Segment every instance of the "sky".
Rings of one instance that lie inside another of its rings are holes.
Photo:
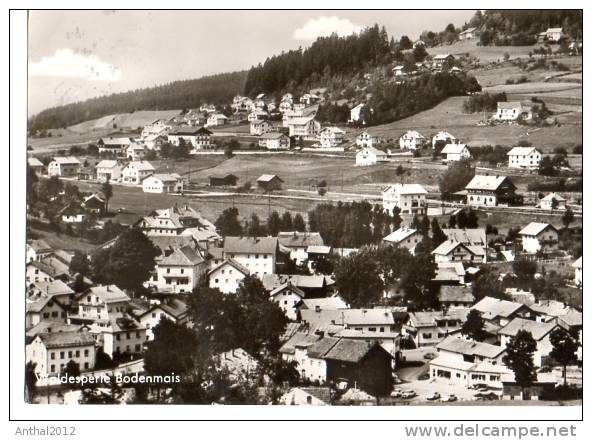
[[[448,23],[460,26],[470,19],[474,12],[466,10],[454,11],[316,11],[31,11],[29,17],[29,114],[33,115],[46,108],[108,94],[158,85],[177,80],[190,79],[212,74],[246,69],[263,61],[269,56],[300,47],[307,47],[319,36],[336,32],[340,35],[348,35],[376,23],[386,27],[388,33],[398,40],[404,34],[415,40],[423,30],[443,30]]]

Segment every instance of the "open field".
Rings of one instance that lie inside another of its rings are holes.
[[[159,119],[168,119],[181,113],[181,109],[175,110],[143,110],[130,113],[126,113],[110,115],[91,121],[86,121],[69,127],[70,131],[82,133],[94,130],[103,129],[115,129],[113,128],[135,129],[140,128],[153,122]]]
[[[559,127],[552,127],[536,128],[514,124],[510,125],[504,124],[493,126],[476,126],[477,122],[486,119],[491,114],[485,113],[464,114],[462,108],[462,103],[465,97],[451,97],[433,108],[401,120],[391,123],[367,128],[370,134],[388,139],[397,139],[406,131],[410,129],[418,130],[427,138],[442,130],[449,132],[461,140],[473,146],[494,145],[514,145],[521,140],[527,140],[544,152],[551,152],[555,147],[564,146],[569,150],[578,144],[582,144],[582,129],[577,118],[572,119],[574,125],[563,125]],[[345,136],[352,141],[357,133],[351,132]]]
[[[457,55],[468,54],[479,59],[481,63],[486,63],[502,61],[505,53],[509,53],[510,59],[527,57],[530,52],[539,45],[533,46],[478,46],[476,40],[457,42],[451,45],[447,45],[429,48],[426,49],[430,55],[451,53],[449,54]]]
[[[582,90],[581,85],[569,83],[551,82],[528,82],[520,84],[502,84],[484,88],[483,92],[492,93],[499,93],[504,92],[508,94],[525,93],[533,94],[540,93],[546,94],[546,93],[570,90],[579,91],[580,95]],[[574,96],[577,92],[573,92]]]

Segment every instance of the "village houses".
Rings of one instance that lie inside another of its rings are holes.
[[[420,184],[394,184],[386,187],[382,190],[382,199],[383,209],[393,216],[395,206],[399,209],[402,214],[408,214],[412,215],[417,214],[421,215],[427,213],[427,204],[426,200],[427,192]]]
[[[255,120],[250,123],[250,134],[259,136],[269,132],[273,132],[275,129],[273,125],[267,121],[263,120]]]
[[[79,160],[75,157],[71,156],[65,157],[54,157],[48,165],[48,176],[69,177],[76,177],[80,168],[81,164]]]
[[[182,193],[184,184],[183,178],[174,172],[173,174],[153,174],[147,177],[142,180],[143,192],[148,193]]]
[[[248,269],[232,259],[226,259],[211,269],[208,273],[209,284],[210,288],[217,288],[223,293],[227,294],[232,293],[236,293],[242,280],[251,273]]]
[[[459,261],[474,264],[486,263],[486,253],[484,248],[480,246],[465,245],[452,239],[449,239],[443,242],[432,251],[432,255],[434,255],[434,260],[437,264],[444,262],[454,262]]]
[[[226,125],[228,118],[224,115],[220,113],[215,113],[208,116],[206,126],[210,127],[221,126]]]
[[[556,322],[541,322],[517,317],[512,320],[502,328],[498,332],[500,336],[500,343],[502,347],[505,347],[511,338],[516,336],[518,331],[523,330],[530,332],[537,345],[536,351],[533,356],[534,366],[541,367],[545,365],[552,347],[550,340],[550,335],[553,330],[559,326]]]
[[[427,138],[420,133],[414,130],[410,130],[403,134],[399,139],[399,145],[401,149],[417,150],[425,147],[428,142]]]
[[[443,148],[441,152],[442,156],[445,156],[443,160],[445,162],[451,162],[469,159],[471,158],[471,154],[466,144],[454,143],[450,143]]]
[[[503,380],[513,377],[512,371],[504,365],[503,360],[506,350],[505,345],[497,345],[458,338],[454,336],[448,336],[436,346],[438,356],[429,362],[431,380],[468,387],[477,384],[484,384],[495,389],[501,389]]]
[[[403,226],[398,229],[382,239],[384,243],[393,244],[406,249],[409,250],[412,255],[414,255],[415,248],[422,240],[422,236],[420,232],[415,229],[410,228]]]
[[[283,133],[275,132],[268,132],[261,135],[258,141],[258,146],[266,148],[269,150],[288,150],[290,147],[290,138]]]
[[[96,166],[97,181],[103,182],[107,181],[116,182],[120,180],[123,167],[117,160],[110,160],[104,159],[99,162]]]
[[[321,124],[313,118],[315,116],[310,116],[306,117],[299,117],[291,118],[288,123],[289,133],[290,137],[294,136],[306,140],[315,140],[319,134],[321,129]]]
[[[298,315],[298,305],[305,296],[305,292],[288,281],[270,292],[270,300],[276,303],[290,321],[297,321]]]
[[[195,287],[197,287],[207,272],[207,266],[206,261],[199,251],[192,246],[182,246],[174,249],[172,253],[164,256],[157,261],[155,272],[147,283],[150,286],[154,286],[159,292],[178,293],[191,293]]]
[[[457,139],[453,135],[449,133],[444,131],[441,131],[432,137],[432,148],[436,149],[436,144],[441,143],[445,145],[452,143],[454,144]]]
[[[369,166],[374,165],[380,162],[384,162],[388,161],[387,154],[383,151],[371,146],[368,146],[356,153],[356,166]]]
[[[92,335],[86,332],[71,331],[63,332],[46,332],[38,334],[26,347],[26,361],[34,364],[36,373],[43,377],[56,375],[64,370],[69,362],[72,361],[76,364],[81,372],[85,372],[94,368],[96,352],[95,349],[95,340]]]
[[[469,40],[471,40],[479,37],[480,35],[480,31],[478,28],[474,27],[470,27],[465,30],[459,33],[458,37],[460,41]]]
[[[541,252],[546,253],[558,250],[559,236],[557,229],[551,224],[536,222],[532,222],[518,232],[521,239],[523,252],[534,254]]]
[[[122,175],[121,180],[123,183],[140,184],[147,177],[154,173],[155,169],[150,162],[146,161],[134,161],[127,164],[122,170]]]
[[[376,138],[375,138],[367,132],[363,131],[365,132],[360,133],[356,138],[355,145],[358,147],[372,147],[374,143],[378,143]]]
[[[250,271],[250,273],[262,278],[265,274],[274,274],[276,271],[276,266],[278,251],[278,239],[274,237],[225,237],[223,248],[223,255],[225,259],[232,259]]]
[[[544,210],[550,210],[548,211],[559,210],[566,210],[566,199],[559,194],[555,193],[549,193],[539,201],[540,208]]]
[[[508,166],[511,168],[516,168],[534,170],[538,169],[541,161],[542,155],[536,148],[532,147],[514,147],[507,153],[508,157]]]
[[[308,255],[307,250],[309,246],[324,246],[324,242],[321,236],[318,232],[303,232],[292,231],[288,232],[279,232],[277,236],[280,245],[290,250],[290,259],[294,261],[298,265],[303,265],[308,259]]]
[[[363,104],[358,104],[350,110],[350,118],[349,122],[351,123],[355,123],[360,122],[364,123],[362,119],[362,109],[363,109],[365,105]]]
[[[522,104],[519,102],[497,102],[497,110],[495,118],[502,121],[512,121],[516,120],[520,117],[523,112]]]
[[[216,229],[213,223],[203,217],[199,212],[187,205],[178,206],[176,205],[170,208],[158,209],[153,211],[140,219],[136,224],[148,236],[178,236],[189,230],[196,229],[204,230],[209,232],[215,234]]]
[[[204,127],[179,127],[172,130],[168,135],[168,140],[172,145],[179,146],[182,138],[186,145],[192,146],[194,151],[200,150],[204,150],[213,148],[211,141],[212,132]]]
[[[466,203],[470,206],[496,206],[499,204],[509,204],[514,200],[516,187],[506,176],[497,176],[475,175],[471,181],[466,185],[464,193],[466,196]]]
[[[109,154],[113,156],[125,156],[125,151],[129,145],[135,141],[130,137],[103,137],[98,140],[97,145],[99,154]]]
[[[450,334],[461,328],[462,323],[466,321],[466,317],[468,313],[468,309],[459,309],[444,311],[421,311],[409,313],[408,320],[403,326],[403,335],[413,341],[415,347],[419,348],[425,346],[434,346]]]
[[[34,173],[38,175],[42,175],[43,174],[45,170],[45,166],[38,158],[34,157],[29,157],[27,160],[28,167],[33,170]]]
[[[153,330],[159,323],[162,318],[167,319],[178,324],[185,324],[189,321],[188,310],[186,303],[176,298],[168,298],[154,305],[152,305],[142,312],[137,317],[139,322],[146,330],[146,340],[150,341],[154,340],[154,335]]]
[[[344,139],[345,131],[337,127],[327,127],[322,129],[320,133],[320,144],[322,148],[332,148],[337,146],[343,143]]]

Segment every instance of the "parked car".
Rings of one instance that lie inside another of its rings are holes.
[[[434,392],[430,394],[426,397],[427,400],[432,401],[438,400],[442,397],[441,396],[438,392]]]
[[[395,398],[401,398],[402,396],[403,390],[400,388],[395,388],[391,391],[390,396],[390,397]]]
[[[413,398],[417,396],[416,392],[413,390],[407,390],[402,392],[401,397],[404,399],[409,399]]]
[[[423,358],[427,360],[431,360],[437,357],[438,356],[434,353],[429,352],[424,355]]]
[[[441,397],[440,401],[443,402],[454,402],[458,400],[458,398],[453,394],[450,395]]]
[[[498,400],[499,396],[494,392],[479,392],[474,395],[476,401],[477,400]]]

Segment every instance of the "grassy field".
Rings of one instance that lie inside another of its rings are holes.
[[[447,45],[436,47],[426,49],[430,55],[443,54],[463,55],[466,54],[479,59],[481,63],[487,63],[503,61],[505,53],[509,54],[510,59],[528,57],[528,55],[536,46],[477,46],[477,40],[457,42],[451,45]]]

